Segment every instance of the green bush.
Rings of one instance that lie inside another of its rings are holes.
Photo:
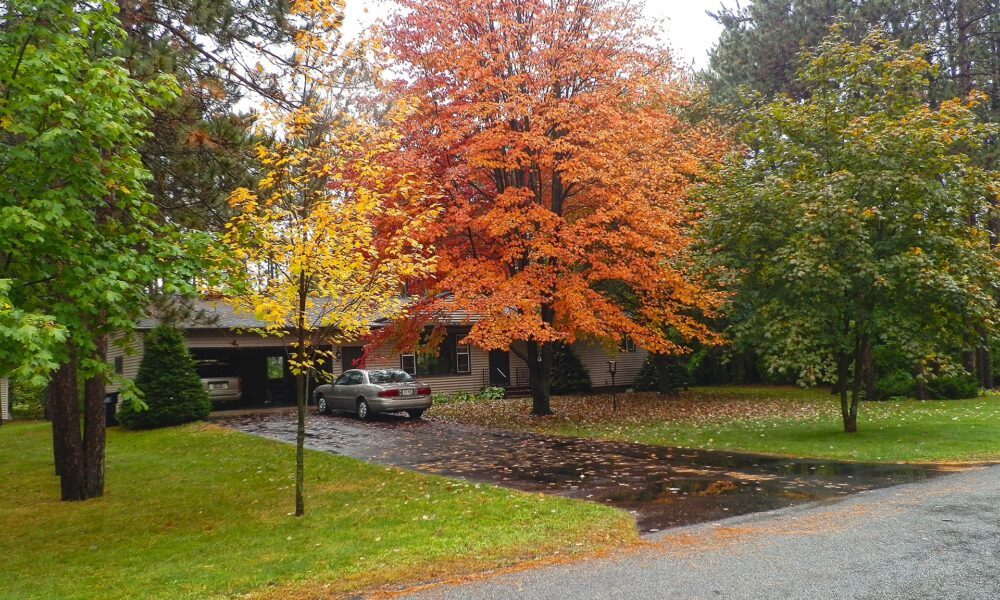
[[[902,369],[898,369],[891,372],[887,375],[876,380],[876,395],[878,399],[885,399],[899,397],[913,397],[915,393],[916,380],[912,374]]]
[[[592,390],[590,375],[570,346],[566,344],[559,343],[554,346],[551,386],[551,393],[557,395],[588,393]]]
[[[45,408],[45,387],[34,385],[29,381],[18,378],[14,378],[9,381],[9,395],[11,415],[14,419],[37,420],[44,418]]]
[[[484,402],[502,399],[505,397],[505,389],[501,387],[488,387],[478,392],[456,392],[452,393],[434,392],[431,396],[433,404],[447,404],[463,402]]]
[[[935,399],[967,399],[977,397],[979,389],[976,378],[968,374],[961,374],[938,377],[927,381],[927,391],[930,398]]]
[[[195,369],[195,363],[185,346],[182,332],[170,326],[160,326],[146,334],[144,341],[144,354],[135,383],[148,407],[144,410],[126,403],[119,411],[118,420],[123,426],[135,429],[145,429],[169,426],[203,419],[207,417],[211,409],[210,400]]]
[[[668,382],[666,390],[675,391],[688,385],[689,375],[685,360],[679,356],[662,356],[658,359],[663,361]],[[654,355],[648,354],[636,378],[635,387],[637,391],[661,391]]]

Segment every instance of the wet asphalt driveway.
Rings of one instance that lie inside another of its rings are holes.
[[[372,462],[510,487],[525,491],[542,492],[608,504],[633,512],[641,533],[814,502],[841,498],[862,491],[924,480],[943,472],[933,467],[906,465],[872,465],[812,460],[787,459],[711,451],[684,450],[638,444],[594,441],[467,427],[430,420],[414,421],[387,415],[365,423],[348,416],[323,416],[312,412],[307,422],[307,447]],[[293,412],[223,418],[216,422],[251,434],[292,443],[296,435]]]

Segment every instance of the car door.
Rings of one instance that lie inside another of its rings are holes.
[[[361,395],[361,385],[364,381],[363,372],[356,370],[351,370],[344,373],[343,377],[343,382],[335,386],[335,393],[337,404],[337,408],[343,410],[354,410],[357,396]]]
[[[343,389],[350,377],[350,372],[344,372],[332,383],[326,391],[327,400],[331,408],[341,410],[345,410],[345,403],[342,396],[344,393]]]

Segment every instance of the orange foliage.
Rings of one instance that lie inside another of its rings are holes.
[[[669,327],[687,339],[712,340],[712,334],[692,315],[713,310],[719,299],[686,270],[690,225],[696,216],[685,198],[690,187],[726,149],[721,136],[711,125],[692,125],[683,118],[695,95],[692,85],[654,40],[656,32],[642,22],[637,8],[612,0],[402,0],[403,10],[384,29],[384,43],[402,77],[389,87],[392,95],[402,95],[414,111],[402,125],[404,141],[395,159],[400,167],[437,186],[433,199],[444,207],[443,217],[424,232],[438,250],[438,272],[426,289],[454,294],[448,307],[484,316],[474,324],[468,341],[488,349],[509,347],[513,341],[545,342],[586,338],[616,344],[625,334],[650,351],[676,353],[684,350],[663,333]],[[437,298],[427,310],[443,309],[445,300]]]

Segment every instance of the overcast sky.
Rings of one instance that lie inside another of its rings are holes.
[[[715,21],[706,15],[706,10],[716,10],[723,0],[646,0],[646,12],[651,18],[662,19],[666,28],[669,42],[677,57],[679,62],[701,68],[707,65],[707,53],[719,36],[719,28]],[[392,0],[347,0],[348,12],[348,28],[355,30],[377,18],[386,15]],[[732,0],[726,0],[728,4],[732,4]]]

